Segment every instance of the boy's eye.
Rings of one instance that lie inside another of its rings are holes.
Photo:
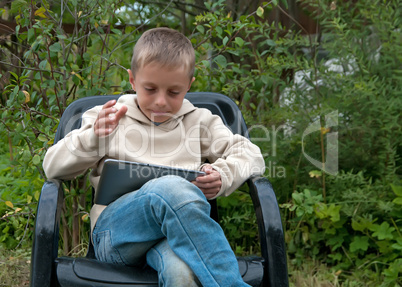
[[[181,93],[178,91],[169,91],[169,93],[173,95],[177,95]]]
[[[144,89],[147,91],[151,92],[155,90],[156,89],[152,88],[145,87]]]

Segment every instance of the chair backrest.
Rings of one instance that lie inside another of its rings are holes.
[[[212,113],[221,117],[226,126],[230,128],[233,133],[242,135],[248,138],[248,131],[241,112],[235,102],[228,97],[221,94],[208,92],[192,92],[187,94],[185,98],[189,100],[196,107],[209,109]],[[58,127],[54,141],[56,143],[72,130],[80,128],[81,124],[81,117],[84,112],[95,106],[104,104],[108,101],[114,99],[118,99],[121,95],[107,95],[103,96],[95,96],[78,99],[70,104],[66,109],[63,114]]]

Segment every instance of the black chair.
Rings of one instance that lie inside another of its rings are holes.
[[[86,258],[58,257],[59,225],[61,209],[64,195],[61,182],[57,180],[46,181],[43,186],[37,209],[32,251],[31,268],[31,286],[152,286],[158,286],[157,272],[149,267],[137,268],[110,264],[97,261],[94,256],[93,248],[90,244]],[[262,257],[238,257],[239,268],[245,282],[253,286],[288,286],[288,276],[283,232],[281,219],[275,194],[269,181],[263,177],[252,177],[247,181],[251,198],[255,208],[260,240]],[[246,125],[240,111],[235,103],[227,97],[217,93],[188,93],[185,97],[196,106],[209,109],[213,113],[219,115],[233,132],[249,137]],[[83,98],[73,102],[65,111],[62,117],[55,136],[55,143],[72,130],[81,127],[81,115],[87,110],[96,105],[102,105],[108,101],[120,97],[116,96],[98,96]],[[212,208],[211,217],[217,219],[217,210],[216,201],[211,201]]]

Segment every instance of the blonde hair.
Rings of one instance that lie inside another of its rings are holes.
[[[194,74],[195,60],[195,52],[190,40],[181,33],[173,29],[163,28],[155,28],[144,32],[136,44],[133,51],[133,55],[131,63],[131,69],[134,76],[139,69],[155,61],[163,67],[178,68],[183,67],[188,71],[190,79],[191,80]]]

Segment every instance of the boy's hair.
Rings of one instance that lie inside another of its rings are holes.
[[[172,29],[162,27],[160,28],[155,28],[144,32],[136,44],[133,51],[133,55],[131,63],[131,69],[134,76],[139,69],[152,62],[156,62],[164,67],[178,68],[178,67],[183,66],[188,71],[190,79],[193,78],[195,65],[195,52],[190,40],[181,33]]]

